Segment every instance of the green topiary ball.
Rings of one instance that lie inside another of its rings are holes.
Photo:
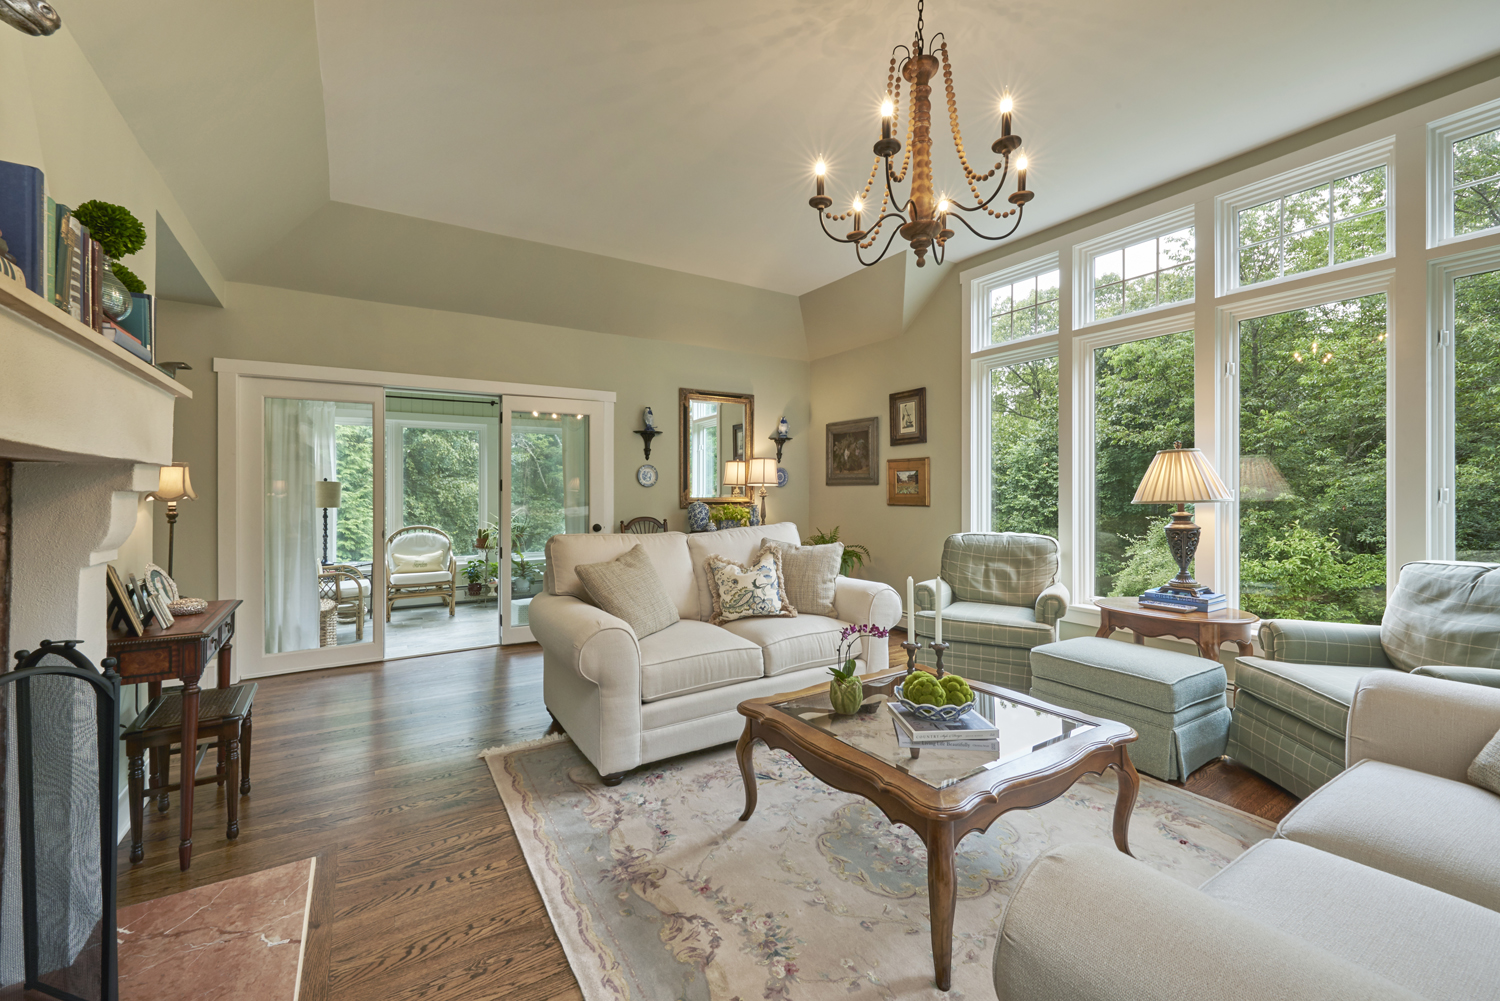
[[[974,693],[965,679],[956,675],[948,674],[938,681],[941,688],[945,691],[947,704],[952,705],[964,705],[974,700]]]
[[[122,206],[96,200],[89,200],[73,210],[74,217],[90,230],[91,237],[99,242],[105,253],[114,260],[135,253],[143,248],[147,239],[145,227],[130,211]]]
[[[941,706],[947,704],[947,692],[934,675],[924,671],[918,671],[904,681],[902,693],[907,700],[919,704]]]
[[[147,288],[144,282],[128,268],[120,262],[112,262],[111,270],[124,286],[133,293],[145,293]]]

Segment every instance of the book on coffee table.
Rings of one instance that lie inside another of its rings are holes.
[[[999,739],[989,738],[915,741],[906,736],[899,725],[893,721],[893,729],[899,747],[910,749],[945,750],[979,752],[991,756],[999,753]]]
[[[900,703],[887,701],[886,706],[891,712],[899,729],[914,743],[923,744],[938,741],[971,740],[998,740],[999,732],[995,725],[976,711],[972,710],[951,721],[927,719],[917,715]]]

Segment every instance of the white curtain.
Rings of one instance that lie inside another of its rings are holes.
[[[335,476],[335,406],[333,402],[269,398],[265,399],[265,506],[264,510],[265,648],[266,654],[311,649],[319,646],[319,605],[317,576],[320,556],[321,528],[315,503],[315,482]]]

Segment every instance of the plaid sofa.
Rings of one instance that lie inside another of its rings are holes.
[[[1500,687],[1500,564],[1424,561],[1404,565],[1380,626],[1270,619],[1259,628],[1264,657],[1238,657],[1236,675],[1237,692],[1226,754],[1303,798],[1344,770],[1346,730],[1351,701],[1361,678],[1373,671],[1398,671]]]
[[[942,607],[944,641],[950,645],[944,656],[944,667],[968,677],[1022,691],[1031,688],[1030,649],[1056,640],[1056,623],[1067,611],[1070,593],[1059,581],[1060,549],[1057,539],[1042,535],[1010,532],[953,534],[944,541],[939,577],[916,585],[916,642],[925,643],[934,639],[936,609]]]

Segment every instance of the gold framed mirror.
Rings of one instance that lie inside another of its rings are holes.
[[[753,445],[753,396],[682,388],[680,392],[680,440],[679,463],[680,507],[685,508],[694,501],[721,504],[731,503],[752,504],[747,487],[733,485],[736,471],[726,465],[731,461],[748,459]]]

